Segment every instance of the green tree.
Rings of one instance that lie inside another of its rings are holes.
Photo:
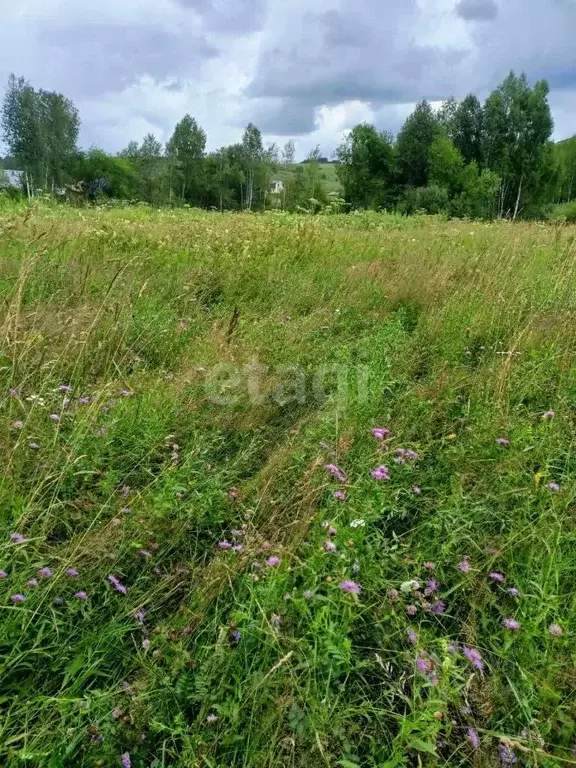
[[[94,198],[101,194],[111,198],[130,199],[137,196],[137,172],[131,160],[126,157],[119,156],[115,157],[106,154],[103,150],[93,146],[87,152],[81,153],[77,156],[75,166],[75,177],[85,182],[85,188],[89,198]]]
[[[480,167],[483,163],[483,149],[482,145],[483,115],[482,107],[475,94],[469,94],[457,105],[452,119],[450,136],[455,146],[460,152],[465,164],[475,161]]]
[[[293,165],[295,161],[295,145],[294,140],[290,139],[285,143],[283,149],[282,160],[283,164],[288,165]]]
[[[430,148],[434,141],[442,132],[441,126],[430,105],[426,100],[417,105],[413,113],[408,117],[398,135],[396,145],[398,171],[401,183],[408,186],[421,187],[427,185],[429,154]]]
[[[256,173],[263,161],[264,150],[263,148],[261,132],[256,126],[250,123],[244,131],[242,142],[243,160],[246,172],[246,189],[245,206],[248,210],[252,209]]]
[[[463,166],[463,159],[461,153],[447,136],[440,136],[434,140],[430,147],[428,165],[428,183],[440,187],[444,188],[454,195],[459,190]]]
[[[378,131],[374,126],[364,123],[354,127],[343,142],[337,149],[335,155],[338,161],[337,174],[343,186],[346,199],[352,206],[365,208],[383,206],[391,202],[393,193],[394,153],[392,138],[389,134]]]
[[[186,115],[176,126],[174,132],[167,145],[167,156],[170,162],[170,170],[179,182],[181,199],[197,203],[201,198],[203,182],[202,178],[206,144],[206,133],[190,115]]]

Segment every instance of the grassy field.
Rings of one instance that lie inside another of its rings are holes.
[[[370,214],[317,217],[154,211],[142,209],[14,209],[0,214],[1,374],[0,661],[0,765],[7,766],[178,766],[192,768],[467,766],[563,766],[576,764],[576,483],[576,241],[574,228],[527,224],[484,224]]]

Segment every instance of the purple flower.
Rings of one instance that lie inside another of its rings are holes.
[[[397,590],[393,588],[387,591],[387,596],[390,600],[394,602],[394,601],[398,600],[399,594],[398,590]]]
[[[501,446],[508,446],[510,442],[509,439],[502,437],[496,439],[496,443]]]
[[[68,393],[72,392],[73,388],[72,386],[68,385],[60,385],[58,388],[59,391],[63,393]]]
[[[83,405],[86,405],[90,403],[90,398],[88,397],[80,397],[78,400],[79,403]]]
[[[130,756],[128,752],[126,752],[122,754],[121,758],[121,762],[122,768],[131,768],[131,763]]]
[[[435,578],[427,579],[426,585],[427,584],[424,594],[426,596],[430,596],[436,592],[439,588],[439,584]]]
[[[241,544],[237,544],[232,547],[232,550],[236,552],[241,553],[244,551],[244,546]]]
[[[500,743],[498,747],[499,753],[499,758],[501,763],[505,766],[510,766],[515,765],[518,761],[518,759],[512,748],[508,744]]]
[[[435,570],[436,565],[435,564],[434,562],[429,561],[424,563],[424,568],[427,570],[431,571]]]
[[[88,599],[88,594],[84,591],[80,590],[82,591],[77,591],[74,595],[75,598],[84,601]]]
[[[511,587],[506,590],[506,592],[511,596],[517,598],[521,596],[521,594],[519,590],[515,587]]]
[[[432,664],[431,660],[422,655],[419,655],[416,661],[416,666],[417,670],[423,674],[429,673],[432,669]]]
[[[549,482],[547,486],[549,489],[555,492],[557,492],[560,490],[560,486],[557,483],[553,482]]]
[[[8,575],[6,571],[0,569],[0,580],[1,580],[7,577],[7,575]]]
[[[422,489],[418,486],[413,486],[412,488],[412,492],[417,495],[419,495],[422,493]]]
[[[220,549],[225,550],[230,549],[234,546],[227,540],[223,540],[218,543],[219,550]]]
[[[339,588],[344,592],[356,594],[360,594],[362,587],[355,582],[350,580],[344,580],[339,584]]]
[[[467,730],[467,738],[470,744],[473,749],[477,749],[480,743],[479,738],[477,731],[474,728],[470,727]]]
[[[502,624],[505,628],[514,631],[519,631],[521,628],[519,622],[514,619],[510,618],[503,618]]]
[[[239,630],[235,630],[231,632],[231,639],[234,644],[238,644],[241,641],[242,637],[241,633]]]
[[[16,398],[20,396],[20,393],[18,388],[10,388],[9,391],[10,396],[14,398]]]
[[[407,638],[410,645],[416,645],[418,641],[418,635],[413,629],[409,629],[407,632]]]
[[[277,556],[270,556],[265,562],[268,567],[275,567],[279,566],[281,561],[280,560]]]
[[[48,567],[44,567],[40,569],[39,569],[37,573],[38,577],[42,579],[46,579],[51,578],[53,574],[51,569]]]
[[[144,559],[152,558],[152,553],[144,549],[140,549],[137,553],[139,555]]]
[[[59,422],[60,420],[60,416],[57,414],[51,414],[49,417],[51,421],[55,422]]]
[[[10,538],[13,543],[17,543],[17,544],[26,542],[27,540],[22,534],[18,533],[11,533]]]
[[[138,609],[140,610],[135,611],[134,616],[137,621],[141,624],[144,624],[146,616],[145,611],[142,609]]]
[[[384,464],[372,470],[371,475],[374,479],[379,480],[389,480],[389,470]]]
[[[67,568],[66,573],[70,578],[74,578],[78,577],[79,573],[75,568]]]
[[[492,581],[496,582],[501,583],[505,580],[505,576],[502,573],[498,572],[489,572],[489,577]]]
[[[123,389],[120,391],[120,395],[123,397],[127,398],[132,397],[132,392],[129,391],[125,389]]]
[[[337,548],[336,544],[330,540],[326,540],[328,541],[325,541],[323,547],[325,551],[331,553],[336,552]]]
[[[371,431],[372,435],[379,441],[383,441],[387,436],[391,434],[390,430],[386,428],[373,428]]]
[[[24,602],[26,598],[23,594],[17,593],[18,594],[13,594],[10,598],[13,603],[15,604],[19,604]]]
[[[27,586],[33,588],[39,585],[37,579],[33,578],[27,581]]]
[[[160,568],[156,567],[153,570],[156,575],[161,575],[161,571]]]
[[[558,637],[563,635],[563,630],[561,626],[557,624],[551,624],[548,628],[549,632],[554,636]]]
[[[553,410],[549,410],[545,412],[542,417],[545,420],[550,420],[555,416],[555,412]]]
[[[305,590],[303,593],[303,597],[308,600],[311,600],[314,596],[312,591],[310,590]]]
[[[451,641],[448,646],[448,652],[452,655],[456,653],[458,649],[456,642],[452,641]]]
[[[414,605],[408,605],[406,609],[407,614],[412,617],[416,615],[417,613],[417,607]]]
[[[401,458],[407,461],[414,461],[419,458],[418,453],[410,449],[398,448],[396,450],[396,455]]]
[[[334,537],[337,535],[337,531],[335,527],[331,525],[329,526],[328,527],[327,532],[330,537]]]
[[[338,490],[334,492],[333,497],[336,501],[342,501],[346,500],[346,496],[345,492],[341,490]]]
[[[20,430],[23,428],[24,424],[21,420],[15,420],[12,424],[12,429],[16,430]]]
[[[444,602],[441,600],[432,605],[430,609],[432,613],[438,614],[442,614],[446,611],[446,606]]]
[[[484,663],[480,654],[476,649],[465,646],[463,646],[462,651],[463,654],[474,667],[482,671],[484,668]]]
[[[115,575],[108,575],[107,578],[109,582],[119,593],[123,594],[127,594],[127,590],[125,586],[121,583]]]
[[[333,464],[326,464],[325,467],[331,475],[337,479],[340,483],[346,483],[346,477],[342,471],[337,465]]]
[[[464,557],[458,564],[457,567],[462,573],[466,574],[470,573],[471,569],[471,565],[468,557]]]

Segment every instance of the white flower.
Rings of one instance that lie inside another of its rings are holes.
[[[420,583],[415,580],[411,580],[405,582],[400,585],[400,591],[405,594],[420,589]]]
[[[352,521],[351,520],[350,527],[354,528],[363,527],[365,526],[365,520],[361,519],[357,519]]]

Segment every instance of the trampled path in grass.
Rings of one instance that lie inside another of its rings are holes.
[[[125,208],[7,210],[0,216],[1,374],[0,599],[0,763],[9,766],[251,766],[377,766],[575,765],[576,558],[574,431],[576,416],[576,244],[574,228],[529,224],[485,224],[367,214],[340,216],[241,215]]]

